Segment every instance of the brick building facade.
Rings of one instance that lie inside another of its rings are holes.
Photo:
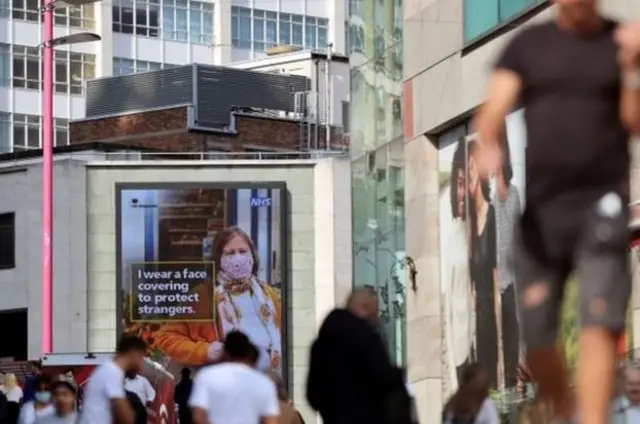
[[[70,123],[70,144],[76,144],[94,142],[102,142],[123,144],[128,146],[165,151],[180,152],[226,151],[235,152],[260,151],[292,151],[305,150],[303,131],[313,130],[313,128],[301,126],[299,121],[292,119],[283,119],[231,111],[235,124],[235,130],[201,129],[193,129],[189,124],[189,106],[177,106],[162,109],[101,118],[89,118]],[[344,142],[335,134],[331,148],[336,149],[344,149]],[[324,141],[324,128],[319,128],[319,139]],[[319,148],[324,148],[324,143],[320,144]]]

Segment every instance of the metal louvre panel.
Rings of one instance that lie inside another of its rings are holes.
[[[109,78],[104,78],[88,81],[86,87],[86,118],[116,115],[132,111],[145,110],[180,104],[193,103],[193,69],[191,65]]]
[[[254,71],[241,70],[222,67],[197,65],[197,123],[204,126],[223,127],[229,124],[231,110],[234,106],[255,108],[289,112],[294,112],[294,93],[308,90],[309,80],[303,76],[293,76],[272,74]]]

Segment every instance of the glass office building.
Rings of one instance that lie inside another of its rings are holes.
[[[349,134],[351,139],[353,201],[354,285],[374,287],[379,295],[382,322],[391,353],[398,364],[404,364],[405,328],[405,316],[404,223],[404,158],[401,107],[402,77],[402,0],[350,0],[347,41],[351,67],[350,88]]]

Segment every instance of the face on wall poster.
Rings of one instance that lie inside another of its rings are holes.
[[[479,362],[488,370],[493,388],[510,388],[517,384],[517,369],[522,352],[518,328],[513,261],[513,229],[524,205],[524,170],[525,136],[522,112],[518,111],[508,116],[504,136],[500,143],[505,163],[496,175],[486,178],[479,173],[476,159],[481,147],[475,137],[466,135],[464,128],[448,134],[448,139],[441,140],[438,160],[440,193],[439,201],[441,268],[441,289],[443,309],[446,381],[449,391],[454,391],[465,369],[471,362]]]
[[[286,307],[285,220],[286,190],[284,183],[270,184],[239,183],[229,184],[210,184],[204,183],[171,184],[139,183],[117,185],[117,206],[118,210],[117,237],[119,333],[133,333],[142,337],[150,346],[150,356],[176,374],[184,366],[197,367],[220,359],[225,335],[234,329],[244,332],[259,350],[258,367],[282,373],[286,368]]]

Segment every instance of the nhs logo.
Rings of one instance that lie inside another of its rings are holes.
[[[252,197],[250,200],[250,206],[253,207],[271,207],[272,201],[272,199],[268,197]]]

